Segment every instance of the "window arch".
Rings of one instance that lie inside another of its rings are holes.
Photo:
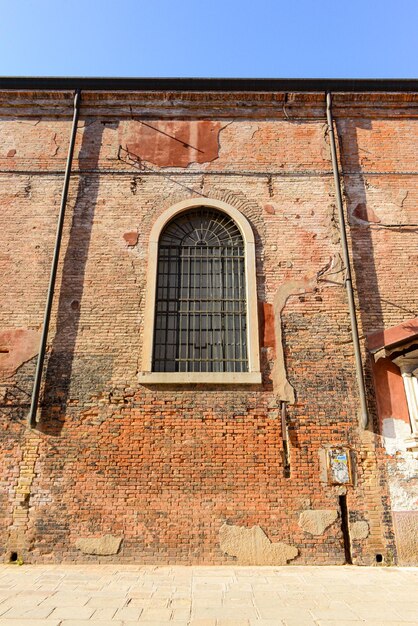
[[[262,378],[259,369],[257,308],[256,300],[254,237],[248,221],[234,208],[219,200],[184,201],[165,212],[155,223],[150,236],[149,259],[144,337],[142,382],[169,383],[213,382],[218,383],[260,383]]]

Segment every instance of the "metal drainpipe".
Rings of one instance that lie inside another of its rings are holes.
[[[64,221],[73,157],[79,114],[81,95],[81,90],[76,90],[74,98],[74,108],[72,128],[62,192],[60,210],[58,220],[55,243],[46,304],[44,314],[43,327],[39,350],[36,370],[31,400],[30,412],[28,418],[29,425],[32,429],[36,427],[36,419],[46,348],[53,299],[61,244]]]
[[[345,285],[347,293],[352,334],[357,378],[359,392],[360,398],[362,427],[366,428],[369,422],[364,375],[363,371],[357,321],[354,297],[350,262],[342,198],[338,165],[331,107],[332,103],[332,96],[331,92],[326,92],[326,111],[330,142],[331,155],[338,211],[340,230],[340,234],[345,272]]]

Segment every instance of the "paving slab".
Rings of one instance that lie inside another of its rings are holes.
[[[45,619],[49,617],[52,613],[54,609],[53,607],[48,607],[30,606],[25,605],[20,607],[18,606],[11,607],[8,611],[2,614],[2,618],[7,619],[21,620],[28,619]]]
[[[127,621],[133,621],[138,620],[143,610],[142,608],[128,606],[117,610],[114,616],[116,620]]]
[[[116,609],[112,607],[108,607],[104,608],[97,608],[94,613],[91,619],[92,620],[97,621],[101,620],[102,621],[109,621],[113,620],[114,617],[116,612]],[[117,622],[116,618],[115,620],[114,619],[115,623]]]
[[[64,606],[55,608],[51,615],[52,618],[57,619],[63,620],[68,619],[88,620],[94,614],[94,610],[88,607],[72,606]]]
[[[61,621],[53,619],[52,620],[48,619],[47,620],[41,619],[31,619],[29,618],[24,620],[6,619],[1,618],[0,621],[0,626],[57,626],[61,626]]]
[[[140,621],[159,621],[161,622],[166,621],[170,621],[172,613],[171,609],[163,608],[152,608],[148,609],[144,609],[141,614],[141,618]]]
[[[128,565],[64,565],[0,566],[0,626],[118,626],[271,626],[385,626],[418,625],[418,568],[303,567],[196,567],[174,566],[160,567]]]
[[[98,620],[93,619],[89,620],[64,620],[61,622],[61,626],[123,626],[124,622],[117,620]]]

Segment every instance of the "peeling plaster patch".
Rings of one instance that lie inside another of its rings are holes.
[[[271,204],[265,204],[264,207],[264,211],[268,214],[274,215],[275,213],[275,207]]]
[[[279,400],[287,402],[291,404],[295,403],[295,394],[293,388],[287,379],[282,338],[281,313],[287,301],[290,296],[313,291],[310,279],[298,280],[285,282],[277,290],[273,300],[275,335],[276,341],[276,359],[272,371],[272,379],[274,391]]]
[[[276,344],[275,341],[274,316],[273,305],[265,302],[258,302],[259,321],[260,325],[260,331],[261,343],[264,348],[269,347],[275,349]]]
[[[392,504],[392,509],[396,511],[418,511],[418,477],[417,468],[415,471],[415,485],[407,483],[409,481],[402,476],[402,468],[399,464],[398,468],[398,472],[396,476],[391,475],[391,471],[389,469],[389,487],[390,497]]]
[[[85,554],[100,555],[116,555],[120,548],[123,538],[110,535],[105,535],[97,538],[79,538],[76,542],[76,548]]]
[[[358,203],[354,209],[352,213],[353,217],[360,221],[374,223],[380,223],[381,221],[375,213],[371,207],[369,207],[364,203]]]
[[[402,512],[409,511],[418,511],[418,461],[412,458],[398,464],[396,473],[392,468],[388,468],[389,480],[389,488],[393,510]],[[412,452],[407,455],[412,457]]]
[[[219,134],[222,127],[221,123],[207,120],[156,120],[148,122],[131,122],[123,126],[120,144],[125,147],[131,155],[136,156],[139,160],[148,162],[161,167],[186,167],[192,163],[205,163],[215,160],[219,154]]]
[[[393,418],[387,418],[383,420],[382,427],[383,441],[386,452],[391,456],[395,456],[397,452],[406,453],[406,439],[411,436],[411,428],[404,420]]]
[[[366,192],[366,199],[364,193],[359,190],[353,192],[350,198],[349,207],[350,220],[360,225],[367,226],[367,224],[380,223],[385,225],[385,223],[398,224],[407,223],[410,219],[410,215],[407,209],[411,206],[409,190],[405,188],[397,188],[392,191],[388,189],[383,190],[380,186],[376,186],[369,183],[365,184]]]
[[[299,525],[304,531],[314,535],[322,535],[328,527],[334,523],[338,517],[338,510],[306,510],[301,513],[299,517]]]
[[[324,282],[326,286],[330,286],[336,283],[343,284],[343,278],[339,275],[345,270],[344,266],[343,261],[339,253],[331,256],[329,262],[322,268],[318,271],[317,276],[317,280],[320,282]]]
[[[10,329],[0,332],[0,380],[11,377],[23,363],[28,361],[38,354],[40,339],[40,333],[36,331],[24,329]]]
[[[138,233],[135,229],[134,231],[129,231],[124,233],[123,237],[126,242],[129,246],[134,246],[137,244],[138,240]]]
[[[407,445],[406,441],[411,435],[411,430],[409,424],[400,419],[390,418],[383,420],[382,429],[384,445],[387,453],[396,459],[394,463],[388,465],[388,478],[389,488],[393,510],[401,512],[412,511],[418,511],[418,459],[414,458],[414,453],[407,450]]]
[[[298,548],[284,543],[272,543],[261,528],[257,526],[250,528],[224,524],[219,530],[220,547],[223,552],[231,556],[237,557],[238,563],[245,565],[284,565],[298,555]]]
[[[353,540],[359,540],[366,539],[369,535],[369,531],[370,531],[368,523],[365,521],[356,521],[350,525],[350,538]]]
[[[9,158],[11,158],[15,156],[17,151],[15,150],[17,149],[12,149],[8,151],[7,156]]]

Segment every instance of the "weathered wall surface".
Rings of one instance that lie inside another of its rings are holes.
[[[396,557],[384,450],[379,430],[361,433],[358,426],[358,400],[328,142],[322,96],[299,97],[285,109],[273,96],[229,96],[187,95],[171,100],[163,95],[123,96],[84,95],[53,314],[38,430],[30,432],[25,428],[34,367],[32,340],[41,328],[70,128],[71,98],[66,96],[22,98],[14,117],[6,97],[0,126],[0,230],[1,234],[0,279],[3,292],[0,328],[7,352],[0,353],[2,450],[0,474],[4,487],[1,504],[1,544],[5,557],[16,551],[27,561],[84,560],[203,563],[260,562],[343,563],[345,558],[339,497],[346,494],[352,536],[351,547],[355,563],[372,564],[379,553],[389,560]],[[138,382],[144,327],[148,235],[158,215],[184,198],[218,198],[238,208],[250,221],[256,237],[258,296],[263,316],[260,333],[263,385],[250,387],[206,386],[142,386]],[[410,311],[416,308],[415,274],[404,270],[418,259],[409,225],[416,222],[412,108],[409,102],[394,102],[399,119],[391,120],[373,101],[362,103],[353,98],[351,104],[336,109],[362,336],[412,317]],[[355,485],[344,488],[327,484],[323,450],[334,444],[350,447],[354,462]],[[279,401],[288,401],[291,477],[285,475]],[[376,404],[369,374],[371,412]]]
[[[411,110],[412,119],[383,119],[341,120],[339,126],[347,205],[353,249],[353,265],[355,270],[361,322],[364,334],[369,335],[398,325],[402,322],[418,315],[416,283],[417,279],[418,251],[416,240],[418,220],[418,188],[416,182],[416,154],[417,120]],[[399,368],[388,359],[383,358],[374,363],[371,357],[367,362],[369,378],[374,380],[377,391],[377,416],[376,431],[381,434],[386,455],[383,459],[387,469],[387,476],[399,563],[408,564],[418,563],[418,547],[417,534],[411,530],[418,524],[418,463],[413,452],[407,450],[405,441],[412,432],[404,388]]]

